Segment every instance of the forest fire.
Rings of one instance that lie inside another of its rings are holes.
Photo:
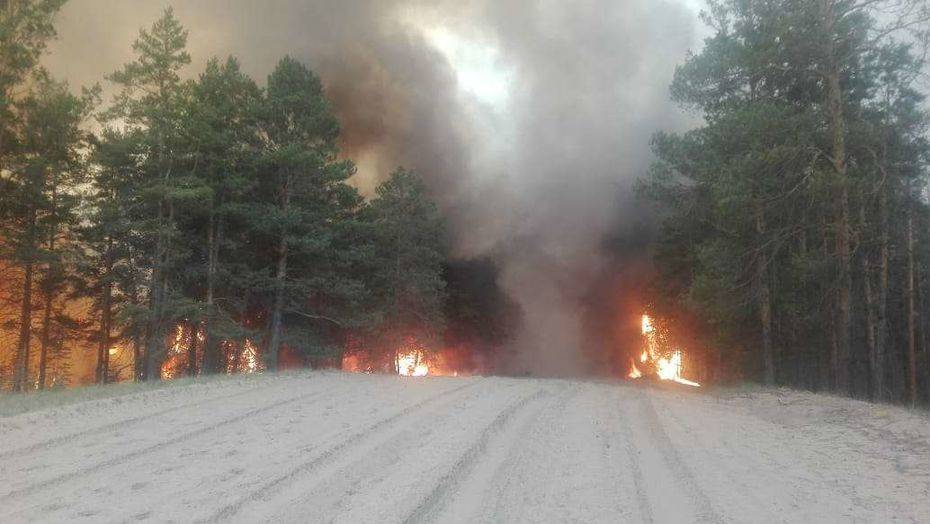
[[[425,356],[422,351],[416,350],[406,352],[397,354],[396,361],[396,367],[399,375],[417,377],[429,375],[430,371],[429,365],[425,362]]]
[[[163,380],[167,380],[196,374],[196,370],[202,364],[203,354],[203,348],[206,338],[202,325],[192,324],[185,321],[175,325],[169,339],[170,344],[160,370],[160,375]],[[259,350],[250,338],[239,340],[226,339],[219,342],[224,362],[223,366],[227,374],[242,373],[253,373],[263,371],[264,367]],[[118,352],[118,348],[113,348],[109,354],[114,355],[114,349]]]
[[[341,362],[341,370],[356,373],[370,373],[387,372],[406,377],[449,376],[469,375],[475,370],[467,364],[467,353],[457,348],[445,348],[437,350],[431,350],[423,347],[414,340],[409,340],[394,352],[393,359],[389,354],[380,358],[369,350],[354,348],[344,355]]]
[[[661,380],[671,381],[698,388],[700,384],[682,377],[682,352],[678,349],[667,349],[666,341],[655,328],[652,317],[644,314],[641,320],[641,332],[645,342],[645,346],[640,355],[640,362],[654,370],[655,376]],[[644,373],[636,364],[635,360],[631,358],[631,366],[626,378],[635,379],[643,377]]]
[[[171,344],[168,349],[168,353],[161,368],[161,375],[162,379],[166,380],[174,378],[185,369],[182,365],[186,365],[186,347],[193,343],[192,338],[185,328],[184,324],[177,324],[175,328]]]

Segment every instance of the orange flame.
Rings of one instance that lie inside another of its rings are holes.
[[[646,345],[640,356],[640,362],[644,364],[651,362],[659,379],[671,381],[699,388],[700,384],[682,377],[682,353],[680,349],[668,350],[660,347],[662,343],[655,329],[651,318],[644,314],[641,320],[641,329]],[[643,377],[643,374],[631,358],[631,368],[627,378],[633,379]]]
[[[425,357],[420,350],[411,350],[409,351],[397,354],[396,358],[398,374],[402,376],[409,376],[416,377],[427,376],[430,371],[429,365],[425,362]]]
[[[168,352],[160,370],[162,379],[167,380],[174,379],[179,372],[185,349],[185,332],[184,325],[179,323],[175,327],[175,332],[171,345],[168,349]]]
[[[390,359],[386,363],[382,353],[366,349],[359,340],[349,340],[339,366],[344,371],[355,373],[374,373],[387,371],[406,377],[439,376],[469,376],[475,369],[469,367],[468,353],[466,349],[457,347],[431,348],[418,341],[415,337],[406,337],[390,355]]]

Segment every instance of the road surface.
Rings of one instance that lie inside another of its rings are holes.
[[[708,391],[618,383],[500,378],[408,378],[317,372],[215,380],[63,405],[0,418],[0,522],[537,522],[930,522],[930,422],[924,414],[830,397],[776,390]]]

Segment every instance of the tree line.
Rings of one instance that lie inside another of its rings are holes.
[[[663,219],[655,251],[658,279],[656,308],[695,328],[708,352],[709,366],[731,380],[744,378],[888,401],[930,401],[930,243],[926,242],[930,213],[926,196],[927,162],[930,157],[924,95],[920,90],[926,54],[928,6],[921,0],[712,0],[702,16],[713,32],[700,53],[690,55],[676,70],[671,88],[673,99],[703,116],[703,125],[684,133],[658,133],[652,142],[656,161],[638,186],[643,195],[655,201]]]
[[[167,358],[184,365],[171,373],[183,375],[236,371],[243,359],[276,370],[285,356],[304,365],[334,363],[348,344],[362,345],[389,361],[393,348],[411,336],[429,345],[444,337],[447,310],[471,316],[473,298],[445,288],[449,276],[443,223],[418,174],[398,168],[367,201],[347,181],[355,172],[354,164],[338,155],[340,126],[318,76],[291,56],[280,59],[263,88],[242,71],[236,58],[211,59],[196,79],[184,80],[183,70],[192,60],[186,49],[187,33],[170,9],[132,44],[135,59],[105,78],[117,91],[111,102],[102,103],[99,86],[76,94],[39,67],[42,52],[54,32],[53,18],[65,0],[4,0],[0,5],[0,258],[4,289],[0,384],[16,390],[48,387],[67,377],[74,350],[95,363],[95,382],[159,379]]]

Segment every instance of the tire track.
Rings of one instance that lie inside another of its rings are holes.
[[[642,395],[640,405],[640,415],[665,463],[675,474],[676,480],[694,504],[697,511],[696,522],[716,524],[726,522],[716,511],[707,495],[701,490],[698,483],[693,474],[682,459],[677,449],[666,432],[651,400],[647,394]]]
[[[403,522],[410,523],[426,522],[434,520],[437,514],[441,511],[449,496],[475,466],[481,456],[487,453],[488,445],[491,439],[521,410],[534,401],[550,394],[547,390],[539,389],[534,393],[526,396],[505,408],[481,433],[476,441],[438,482],[433,489]]]
[[[346,455],[315,471],[312,477],[295,484],[292,496],[281,498],[275,495],[271,513],[262,516],[273,522],[305,522],[309,513],[318,521],[347,520],[343,512],[359,515],[358,506],[364,507],[371,499],[371,493],[391,484],[390,478],[417,479],[417,485],[427,481],[433,468],[404,470],[405,466],[419,462],[410,458],[419,456],[419,451],[427,447],[434,450],[449,445],[456,449],[468,448],[483,427],[474,425],[473,415],[491,420],[502,410],[527,394],[526,388],[509,390],[518,384],[510,384],[505,396],[488,394],[483,388],[472,388],[468,394],[444,400],[419,411],[416,418],[379,433]],[[369,515],[370,520],[390,521],[401,516]],[[443,455],[454,461],[458,454],[453,451]],[[363,493],[362,502],[352,498]],[[423,491],[431,489],[433,485],[425,485]],[[461,424],[465,420],[472,420],[470,424]]]
[[[634,436],[629,424],[618,423],[615,417],[611,419],[616,429],[617,424],[621,428],[618,432],[615,428],[613,433],[620,435],[625,443],[625,450],[629,458],[630,470],[632,475],[637,504],[642,522],[649,524],[654,523],[654,512],[646,491],[646,485],[635,442]]]
[[[264,405],[250,410],[233,417],[205,426],[139,449],[112,458],[92,465],[71,471],[43,481],[14,490],[0,496],[0,501],[6,501],[20,496],[32,494],[39,491],[62,484],[70,480],[102,470],[123,464],[131,460],[192,439],[215,430],[246,420],[257,415],[301,401],[318,396],[329,391],[315,390],[287,399]]]
[[[514,454],[512,448],[505,459],[498,465],[493,474],[491,483],[499,486],[494,497],[493,515],[505,515],[505,508],[502,495],[512,486],[513,477],[505,475],[514,469],[520,458],[518,454]],[[581,388],[579,384],[575,384],[565,389],[554,402],[554,412],[563,413],[569,402],[580,394]],[[551,422],[550,420],[536,417],[526,423],[517,434],[523,435],[536,429],[544,420]],[[541,414],[545,410],[540,410]]]
[[[315,470],[336,458],[341,453],[364,440],[367,436],[404,418],[419,411],[425,406],[469,388],[475,387],[479,382],[475,381],[444,391],[407,407],[396,413],[353,433],[346,438],[315,457],[299,464],[277,477],[265,483],[256,489],[232,503],[223,507],[207,518],[196,522],[225,522],[232,518],[248,504],[263,499],[276,490],[281,488],[301,475]]]
[[[808,497],[817,487],[831,481],[822,476],[818,470],[811,470],[810,474],[816,476],[816,480],[795,475],[788,477],[783,465],[771,460],[764,451],[749,452],[740,446],[722,442],[726,447],[726,454],[721,453],[720,448],[700,441],[700,429],[677,413],[676,405],[662,410],[672,421],[681,427],[681,431],[698,439],[696,443],[702,453],[706,454],[718,470],[723,470],[720,474],[729,479],[740,478],[752,472],[752,482],[766,486],[783,486],[789,477],[791,488],[783,488],[778,491],[786,494],[796,489],[799,493],[790,497],[791,502]],[[745,481],[733,487],[739,491],[739,498],[752,507],[764,507],[773,502],[773,499],[761,496],[759,491],[747,487]],[[817,499],[811,499],[809,503],[816,504]],[[790,431],[795,430],[781,425]]]
[[[26,446],[6,451],[0,452],[0,461],[12,456],[19,456],[45,450],[65,443],[69,443],[75,439],[96,435],[138,424],[147,420],[182,410],[199,407],[215,402],[228,400],[254,394],[257,392],[272,389],[281,384],[266,384],[245,390],[222,396],[208,398],[159,410],[146,414],[128,418],[107,424],[70,433],[62,436],[49,439]]]

